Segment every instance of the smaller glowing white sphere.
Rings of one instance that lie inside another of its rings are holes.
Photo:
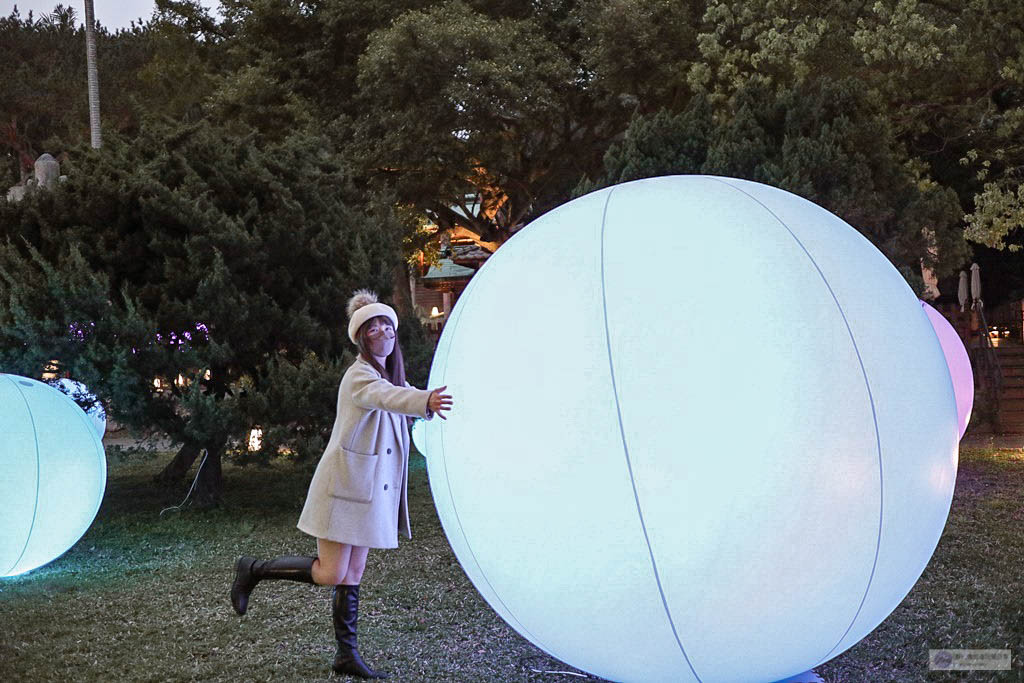
[[[67,378],[63,378],[58,381],[58,388],[64,393],[72,398],[76,403],[87,402],[93,404],[84,411],[89,417],[98,435],[102,439],[105,433],[107,418],[105,410],[102,405],[83,383]]]
[[[19,376],[0,374],[0,463],[4,471],[0,479],[0,577],[18,575],[48,563],[63,554],[85,533],[95,517],[104,493],[106,480],[106,461],[102,444],[90,419],[67,395],[46,384]]]

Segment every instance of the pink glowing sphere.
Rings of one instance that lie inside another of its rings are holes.
[[[951,376],[957,408],[958,427],[959,435],[962,438],[969,423],[973,407],[974,385],[971,363],[966,349],[959,335],[947,319],[925,301],[920,302],[939,340]]]

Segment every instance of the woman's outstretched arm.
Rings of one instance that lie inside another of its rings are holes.
[[[359,407],[370,410],[380,409],[399,414],[427,418],[428,402],[431,392],[410,387],[397,387],[368,368],[357,373],[352,377],[351,394],[353,402]]]

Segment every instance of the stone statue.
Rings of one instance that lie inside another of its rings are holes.
[[[59,182],[65,180],[66,176],[60,175],[60,164],[51,154],[43,153],[36,161],[34,165],[34,177],[27,179],[24,183],[20,183],[9,188],[6,195],[8,201],[13,202],[19,201],[36,188],[52,188]]]
[[[53,156],[48,153],[43,153],[36,161],[34,165],[36,182],[38,187],[52,188],[58,181],[60,174],[60,167],[59,163]]]

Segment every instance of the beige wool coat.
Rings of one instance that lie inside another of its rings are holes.
[[[316,468],[297,526],[300,530],[315,537],[353,545],[377,548],[395,548],[398,544],[398,533],[403,532],[411,539],[407,500],[409,444],[410,439],[405,415],[429,419],[434,415],[427,410],[430,391],[393,385],[360,356],[345,372],[338,391],[336,418],[328,444]]]

